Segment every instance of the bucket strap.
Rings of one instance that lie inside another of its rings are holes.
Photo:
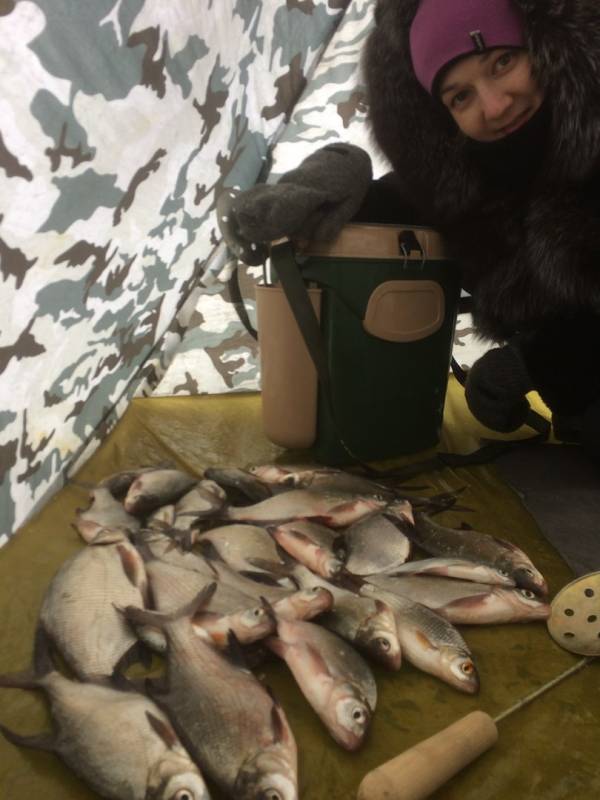
[[[277,264],[277,274],[299,329],[317,372],[320,387],[328,407],[334,429],[340,443],[350,458],[365,470],[372,471],[370,467],[353,452],[342,436],[336,417],[331,380],[326,349],[322,337],[320,324],[309,297],[308,291],[295,258],[291,242],[287,241],[273,247],[272,254]]]

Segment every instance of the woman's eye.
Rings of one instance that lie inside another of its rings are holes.
[[[509,51],[502,54],[497,60],[495,64],[496,69],[502,69],[509,65],[514,59],[514,54]]]
[[[466,101],[468,100],[469,94],[468,90],[463,90],[453,95],[451,102],[451,106],[454,108],[458,108],[465,104]]]

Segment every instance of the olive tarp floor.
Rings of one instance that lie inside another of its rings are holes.
[[[579,658],[559,648],[549,637],[544,623],[461,628],[474,654],[481,678],[479,696],[468,697],[406,664],[396,674],[374,667],[379,689],[378,705],[367,741],[360,753],[347,754],[333,742],[281,663],[266,664],[260,671],[285,708],[299,744],[301,800],[350,800],[365,772],[477,708],[494,716],[573,665]],[[500,738],[495,746],[434,795],[439,800],[589,800],[600,796],[600,666],[596,661],[499,724]],[[125,468],[169,462],[198,475],[207,465],[247,465],[270,461],[307,461],[271,445],[262,434],[258,394],[234,394],[225,396],[134,400],[119,424],[96,453],[74,477],[79,481],[94,481]],[[0,673],[22,670],[29,665],[38,610],[47,584],[62,562],[83,545],[71,526],[76,508],[87,504],[85,490],[71,482],[0,551],[0,628],[1,632]],[[445,470],[418,479],[434,492],[467,486],[461,500],[473,510],[467,521],[476,528],[510,539],[525,550],[547,578],[552,596],[574,576],[571,569],[541,533],[516,492],[501,479],[495,465]],[[17,749],[0,737],[0,799],[9,800],[42,797],[46,800],[90,800],[95,796],[51,754]],[[0,696],[0,723],[25,735],[49,727],[46,706],[39,693],[2,689]],[[442,448],[464,453],[474,448],[480,435],[490,435],[469,417],[460,387],[451,380],[446,407]],[[454,526],[466,518],[465,513],[447,512],[439,519]],[[575,515],[572,536],[578,536]]]

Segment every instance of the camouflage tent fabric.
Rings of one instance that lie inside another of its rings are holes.
[[[236,328],[219,314],[224,302],[222,276],[227,260],[219,250],[214,215],[215,198],[224,186],[250,186],[266,171],[267,157],[350,0],[142,0],[0,0],[0,183],[0,277],[3,299],[0,333],[0,545],[63,481],[68,469],[81,461],[106,435],[135,393],[152,393],[181,341],[184,328],[209,320],[209,334],[194,373],[172,388],[178,394],[235,388],[234,372],[256,373],[254,350],[232,360],[230,353],[238,349]]]

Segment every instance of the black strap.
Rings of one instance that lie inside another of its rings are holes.
[[[317,372],[321,392],[326,401],[334,429],[340,443],[352,460],[367,470],[371,471],[370,467],[352,451],[344,439],[337,422],[327,355],[323,341],[319,321],[315,312],[305,283],[300,272],[291,243],[285,242],[272,248],[272,258],[276,268],[277,274],[299,329]]]
[[[258,336],[256,329],[252,325],[244,301],[241,291],[239,280],[239,276],[240,262],[237,262],[234,268],[231,276],[228,282],[228,288],[231,302],[232,302],[240,320],[251,337],[257,340]]]

